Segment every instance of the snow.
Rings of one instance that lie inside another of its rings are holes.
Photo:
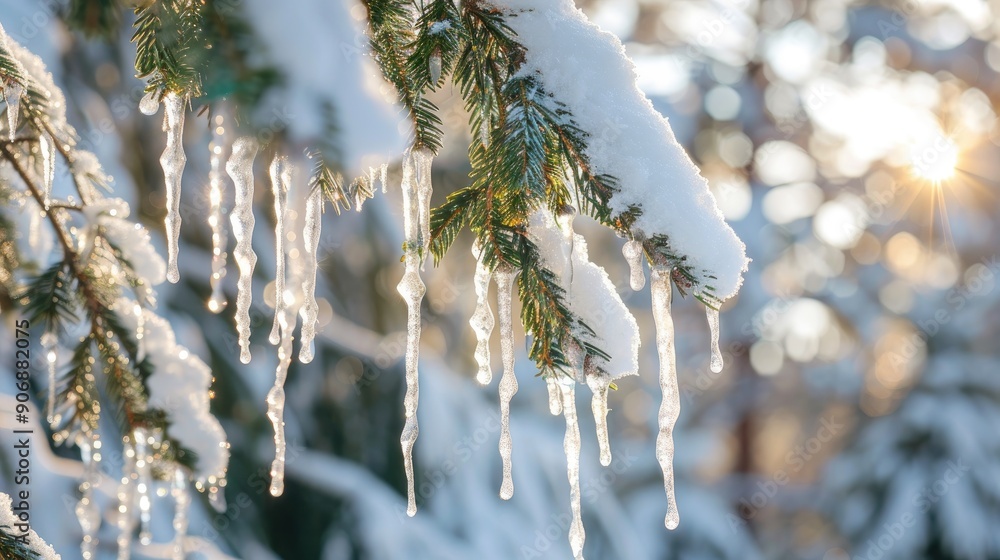
[[[405,149],[411,126],[395,105],[396,93],[383,79],[372,57],[368,55],[368,41],[360,20],[351,15],[365,12],[363,6],[355,0],[293,0],[277,3],[267,0],[249,0],[243,4],[247,18],[268,57],[268,62],[283,75],[283,87],[276,88],[267,95],[255,116],[260,125],[270,129],[285,128],[291,144],[313,144],[317,139],[331,140],[326,121],[331,106],[338,138],[346,139],[337,146],[348,178],[360,177],[364,170],[398,158]]]
[[[167,133],[166,144],[159,161],[163,169],[166,195],[167,214],[165,220],[168,247],[167,280],[174,284],[180,280],[177,266],[178,246],[181,224],[180,203],[182,176],[186,161],[183,144],[183,134],[186,99],[169,92],[163,99],[165,107],[164,118],[164,129]]]
[[[40,538],[34,530],[29,529],[27,542],[29,549],[37,553],[42,560],[54,560],[62,558],[56,553],[53,548]],[[12,510],[12,501],[9,495],[0,492],[0,526],[6,527],[8,531],[20,522]]]
[[[543,209],[533,214],[529,222],[528,235],[539,248],[543,266],[560,275],[560,282],[567,295],[567,303],[570,309],[586,323],[595,333],[595,344],[610,356],[610,360],[598,359],[599,365],[614,379],[638,373],[638,352],[640,337],[637,323],[621,299],[613,283],[604,269],[589,260],[586,240],[579,234],[566,235],[557,225],[551,213]]]
[[[617,179],[621,190],[613,195],[610,205],[615,214],[627,211],[632,205],[642,207],[642,212],[632,227],[633,236],[641,238],[666,234],[672,251],[687,257],[687,264],[714,289],[715,296],[724,300],[738,292],[747,263],[744,245],[724,220],[705,179],[676,139],[667,119],[658,113],[636,85],[636,73],[619,39],[593,25],[571,0],[491,0],[492,4],[509,15],[505,22],[518,34],[518,40],[527,50],[525,63],[519,73],[536,76],[547,93],[566,105],[576,125],[588,135],[585,155],[596,174],[607,174]]]
[[[254,225],[253,204],[254,179],[253,172],[253,162],[258,149],[257,141],[252,137],[241,137],[234,142],[231,155],[225,167],[235,186],[235,196],[234,209],[230,216],[233,234],[236,241],[234,256],[239,268],[236,323],[241,351],[240,360],[245,364],[251,360],[249,339],[251,330],[249,313],[252,299],[252,277],[257,258],[252,246],[252,237]]]
[[[495,323],[494,315],[489,303],[489,290],[492,274],[482,260],[478,244],[474,244],[472,251],[476,261],[476,266],[474,278],[474,288],[477,300],[475,311],[469,322],[476,336],[477,342],[475,352],[475,359],[478,365],[477,380],[481,385],[487,385],[491,382],[492,376],[490,353],[490,339]]]
[[[80,237],[87,245],[91,245],[99,230],[103,237],[119,249],[127,259],[137,277],[149,286],[155,286],[164,282],[166,275],[166,266],[162,258],[153,245],[148,231],[142,226],[127,219],[131,212],[128,203],[119,198],[101,198],[93,201],[84,207],[83,213],[87,223]],[[81,254],[90,253],[84,249]]]
[[[498,308],[503,372],[499,386],[501,419],[501,431],[499,447],[503,468],[503,476],[500,493],[501,499],[508,500],[513,496],[512,463],[512,441],[510,431],[510,403],[519,388],[514,370],[513,320],[512,313],[513,289],[516,273],[513,269],[506,265],[502,265],[494,272],[498,289]]]
[[[412,453],[419,432],[417,410],[419,398],[418,371],[421,318],[420,306],[426,289],[419,272],[422,246],[421,233],[423,229],[422,218],[425,211],[419,206],[424,202],[429,202],[429,197],[420,196],[419,156],[415,157],[413,152],[408,152],[404,155],[401,187],[403,195],[404,225],[406,248],[404,259],[405,272],[396,288],[407,304],[407,337],[405,359],[406,392],[404,398],[405,423],[400,439],[404,460],[404,469],[406,474],[408,499],[407,514],[412,517],[416,512],[415,488]]]
[[[680,413],[680,397],[677,376],[674,341],[674,326],[671,314],[672,285],[670,278],[671,270],[659,266],[653,268],[651,279],[652,308],[656,330],[656,342],[659,361],[659,383],[662,395],[662,399],[658,414],[659,432],[656,441],[656,456],[663,472],[665,493],[667,498],[667,512],[665,518],[665,526],[669,529],[675,529],[679,523],[678,510],[674,493],[675,485],[673,467],[674,452],[673,429]]]

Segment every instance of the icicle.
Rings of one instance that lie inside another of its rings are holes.
[[[707,320],[710,328],[711,346],[711,351],[710,368],[712,372],[717,373],[722,371],[724,364],[722,354],[719,345],[719,340],[720,322],[719,311],[710,307],[706,307]]]
[[[558,382],[553,374],[551,374],[545,378],[548,394],[548,400],[550,413],[555,416],[562,415],[562,406],[561,395]]]
[[[224,223],[224,167],[222,151],[226,136],[223,115],[216,115],[212,136],[212,140],[209,145],[210,155],[209,187],[210,211],[208,220],[212,235],[212,273],[210,278],[211,294],[208,304],[208,309],[214,313],[219,313],[228,305],[222,290],[222,281],[226,274],[228,232]]]
[[[45,355],[48,371],[48,390],[47,411],[46,418],[49,425],[55,427],[56,421],[54,412],[56,396],[56,377],[57,345],[58,339],[54,332],[46,331],[42,336],[40,341]]]
[[[643,289],[646,281],[642,265],[643,248],[641,242],[634,240],[628,240],[623,247],[622,252],[628,263],[630,271],[630,286],[633,291],[639,291]]]
[[[136,362],[142,362],[145,358],[146,354],[145,333],[145,317],[141,306],[137,302],[133,307],[133,312],[136,317],[137,323],[135,336],[137,345]]]
[[[609,433],[607,421],[608,407],[608,394],[611,382],[610,374],[592,367],[592,371],[586,372],[587,383],[593,393],[592,400],[592,411],[594,416],[600,451],[600,461],[603,466],[610,466],[612,459],[612,454],[609,442]]]
[[[8,133],[10,142],[15,142],[19,118],[20,100],[23,89],[22,85],[17,82],[12,82],[7,84],[3,91],[4,96],[7,107]]]
[[[180,206],[181,184],[182,175],[186,162],[186,158],[183,147],[183,133],[186,99],[169,92],[164,98],[165,111],[164,116],[164,127],[167,133],[166,145],[159,161],[163,170],[166,193],[167,216],[165,220],[168,250],[167,280],[172,283],[179,282],[179,274],[177,262],[178,245],[181,225]]]
[[[653,267],[651,279],[652,308],[656,330],[656,340],[659,363],[659,382],[662,395],[662,400],[658,415],[659,431],[656,442],[656,456],[663,472],[667,506],[665,521],[666,528],[673,529],[679,525],[679,517],[674,492],[674,480],[673,465],[674,446],[672,435],[674,425],[679,415],[680,403],[676,369],[674,342],[674,328],[671,311],[672,288],[670,279],[671,271],[668,267]]]
[[[287,160],[283,156],[276,155],[272,161],[269,170],[270,177],[274,199],[276,255],[275,294],[275,314],[269,338],[270,343],[276,345],[281,341],[280,322],[286,307],[285,288],[286,277],[285,268],[285,244],[286,236],[285,217],[287,201],[287,196],[290,180],[290,173]]]
[[[309,195],[306,207],[303,237],[304,251],[304,275],[302,287],[304,298],[300,311],[300,316],[302,320],[300,352],[299,359],[301,363],[308,363],[312,361],[314,356],[314,341],[318,319],[318,306],[315,293],[318,265],[318,250],[322,219],[322,194],[319,189],[313,189]]]
[[[405,359],[406,379],[407,386],[404,401],[405,423],[400,441],[404,458],[404,467],[407,479],[408,497],[407,515],[412,516],[416,513],[412,451],[419,432],[417,417],[417,410],[419,397],[418,374],[418,359],[421,324],[420,305],[425,292],[425,286],[419,275],[420,259],[421,228],[419,204],[419,188],[415,177],[414,160],[418,159],[413,152],[408,152],[403,158],[402,184],[406,249],[404,258],[405,272],[396,288],[407,304],[408,311],[407,328],[407,343]]]
[[[430,82],[432,87],[436,86],[440,80],[442,72],[442,58],[440,53],[436,48],[429,60],[429,66]]]
[[[489,119],[484,117],[481,121],[479,129],[479,140],[483,146],[488,146],[489,144],[490,129],[489,128]]]
[[[579,469],[581,441],[576,409],[575,396],[575,381],[567,376],[557,382],[561,395],[563,413],[566,421],[566,431],[564,441],[564,451],[567,461],[567,473],[570,489],[572,520],[568,536],[572,551],[576,560],[583,560],[583,551],[585,540],[585,533],[582,521],[580,479],[580,473]]]
[[[80,448],[85,471],[84,479],[80,485],[81,497],[76,506],[75,512],[81,527],[83,536],[81,546],[81,552],[84,560],[90,560],[96,557],[98,542],[97,537],[102,519],[101,512],[95,500],[94,490],[100,483],[101,442],[93,431],[79,436],[77,443]]]
[[[191,499],[188,490],[188,484],[184,471],[180,468],[175,469],[173,485],[171,491],[175,504],[175,514],[173,520],[173,527],[175,532],[173,544],[173,556],[175,560],[185,560],[186,557],[184,545],[189,523],[188,515]]]
[[[513,286],[516,273],[510,266],[502,265],[496,269],[495,275],[498,288],[498,304],[503,372],[499,386],[501,417],[501,431],[499,448],[503,464],[503,476],[500,497],[506,500],[513,496],[512,464],[511,460],[512,448],[512,441],[510,433],[510,402],[518,390],[518,386],[514,371],[514,355],[512,313]]]
[[[42,174],[42,178],[44,209],[48,211],[50,203],[51,194],[55,173],[55,140],[51,138],[46,134],[42,133],[39,137],[39,148],[41,155],[42,166],[43,170]]]
[[[236,320],[241,351],[240,359],[243,364],[249,363],[251,358],[249,346],[250,328],[249,314],[252,296],[252,277],[257,258],[252,247],[252,237],[254,225],[253,204],[253,162],[258,149],[257,141],[252,137],[241,137],[234,142],[231,155],[225,167],[235,186],[235,194],[234,209],[230,217],[236,244],[234,256],[239,268],[240,274],[238,285]]]
[[[491,382],[492,376],[490,353],[490,339],[495,323],[493,313],[490,307],[488,296],[491,274],[487,266],[482,262],[478,242],[472,246],[472,252],[477,260],[474,282],[474,286],[477,298],[476,310],[469,322],[477,337],[477,344],[475,352],[475,358],[479,367],[476,380],[483,385],[487,385]]]
[[[380,167],[380,181],[383,195],[387,193],[387,183],[388,165],[384,162]]]
[[[283,388],[291,360],[292,348],[292,331],[295,326],[288,323],[288,309],[283,309],[279,316],[280,336],[280,345],[278,349],[278,365],[276,371],[274,384],[267,396],[267,416],[271,420],[274,431],[275,453],[270,472],[271,477],[270,492],[272,496],[279,496],[283,493],[286,446],[284,431],[284,419],[285,393]]]
[[[430,204],[432,193],[432,169],[433,153],[424,147],[411,153],[414,169],[418,207],[419,235],[422,260],[427,258],[430,242]]]
[[[118,533],[117,539],[118,551],[118,560],[128,560],[130,556],[132,537],[135,524],[135,519],[133,507],[135,502],[134,483],[138,476],[136,470],[136,452],[133,444],[134,439],[126,438],[123,445],[124,462],[122,479],[117,491],[118,507],[118,516],[116,522]]]
[[[27,200],[29,215],[29,220],[28,243],[29,247],[34,254],[44,254],[42,243],[42,228],[43,215],[32,198]],[[85,254],[89,257],[89,250]]]
[[[152,456],[149,446],[148,436],[145,430],[141,428],[134,430],[136,462],[137,483],[136,488],[138,497],[140,530],[139,539],[141,544],[146,545],[152,543],[152,535],[150,527],[151,513],[151,502],[150,493],[152,482],[151,470]]]
[[[572,205],[566,205],[560,211],[557,217],[557,222],[563,234],[564,241],[563,248],[566,264],[563,274],[564,280],[564,285],[566,286],[570,296],[572,296],[571,292],[573,283],[573,254],[575,246],[575,236],[573,228],[573,224],[577,211]]]
[[[156,91],[150,91],[143,96],[139,103],[139,109],[142,114],[149,116],[153,115],[157,112],[159,107],[158,92]]]

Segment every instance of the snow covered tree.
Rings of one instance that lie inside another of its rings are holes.
[[[479,338],[480,383],[490,383],[488,341],[495,320],[486,297],[491,278],[496,280],[504,373],[500,381],[504,499],[513,495],[509,407],[518,385],[514,376],[511,298],[516,283],[524,329],[531,337],[530,356],[548,387],[552,413],[563,414],[573,519],[568,535],[575,556],[582,558],[584,539],[580,499],[580,439],[574,385],[585,382],[591,389],[603,465],[612,463],[607,424],[607,395],[616,378],[637,373],[638,327],[603,269],[590,261],[585,241],[573,229],[574,216],[581,212],[626,238],[633,290],[643,288],[642,258],[650,264],[662,397],[657,453],[668,497],[666,527],[676,528],[680,517],[673,497],[672,432],[679,410],[670,304],[674,286],[705,303],[713,336],[718,337],[718,305],[738,291],[747,262],[742,243],[724,222],[704,179],[675,139],[669,125],[635,86],[635,75],[619,40],[598,30],[570,3],[434,1],[423,5],[381,0],[366,2],[367,38],[342,48],[346,80],[364,79],[367,47],[406,110],[412,135],[401,160],[404,213],[403,277],[397,288],[408,306],[405,421],[401,442],[409,493],[408,515],[417,511],[411,453],[417,437],[418,368],[424,260],[442,259],[464,227],[476,237],[478,306],[471,323]],[[313,361],[319,308],[315,295],[324,198],[336,209],[360,205],[388,183],[387,164],[394,147],[349,134],[361,127],[336,104],[359,92],[332,82],[300,62],[282,73],[279,54],[269,62],[249,54],[249,44],[271,40],[265,27],[252,27],[238,8],[226,1],[148,0],[135,6],[136,71],[148,83],[139,110],[154,115],[163,104],[166,145],[160,158],[166,189],[166,263],[150,248],[148,232],[128,221],[129,205],[100,192],[110,182],[91,154],[76,148],[77,136],[65,120],[65,102],[38,60],[5,35],[0,56],[10,140],[0,150],[11,173],[8,196],[31,208],[29,238],[41,237],[40,224],[45,219],[62,253],[32,276],[8,273],[12,290],[33,324],[41,325],[50,375],[48,404],[56,440],[76,443],[89,470],[77,512],[84,530],[83,557],[94,557],[99,516],[91,493],[104,446],[100,436],[102,411],[115,410],[126,459],[119,497],[119,553],[127,556],[136,518],[141,542],[148,542],[150,477],[175,481],[177,544],[186,529],[187,479],[216,498],[224,484],[230,446],[208,407],[212,372],[176,340],[168,323],[155,313],[155,284],[180,281],[181,186],[185,165],[185,117],[191,104],[207,113],[213,138],[208,183],[213,247],[211,312],[227,307],[219,288],[227,254],[224,201],[230,179],[235,193],[231,219],[239,277],[235,316],[241,362],[250,363],[252,284],[257,261],[254,244],[255,160],[267,160],[275,220],[275,310],[270,342],[278,347],[278,368],[267,401],[277,451],[270,472],[270,494],[283,493],[286,444],[284,432],[285,379],[293,358],[293,332],[300,319],[299,363]],[[426,96],[450,77],[459,88],[469,113],[471,185],[451,192],[443,205],[431,210],[431,164],[441,144],[440,116]],[[74,2],[69,17],[88,32],[110,32],[120,17],[117,2]],[[323,116],[272,123],[266,109],[284,100]],[[57,156],[71,170],[73,194],[61,195],[53,189]],[[374,117],[391,123],[385,108],[370,100]],[[712,369],[722,368],[717,341],[713,345]],[[70,357],[60,376],[60,353]],[[358,37],[346,29],[339,40]]]

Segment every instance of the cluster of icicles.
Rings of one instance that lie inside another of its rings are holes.
[[[268,168],[274,201],[276,250],[275,313],[269,341],[278,347],[278,361],[274,384],[267,396],[267,415],[274,428],[275,456],[271,468],[270,494],[277,496],[283,493],[286,442],[284,435],[285,380],[292,358],[292,343],[297,317],[301,320],[299,362],[312,362],[319,309],[315,296],[323,194],[319,190],[293,184],[293,166],[285,156],[276,153]],[[226,274],[228,233],[225,224],[227,174],[234,187],[233,208],[229,214],[231,230],[235,242],[234,257],[239,271],[235,317],[241,363],[250,363],[252,279],[257,260],[252,244],[254,225],[254,162],[260,147],[255,137],[246,136],[231,140],[223,114],[211,116],[212,139],[209,144],[210,160],[208,183],[210,208],[207,220],[212,236],[211,294],[206,307],[216,314],[227,306],[221,283]],[[180,277],[177,262],[181,219],[180,214],[181,179],[186,161],[182,140],[186,99],[169,93],[163,97],[166,145],[160,159],[165,181],[167,215],[165,221],[168,248],[167,279],[175,284]],[[144,114],[154,115],[160,106],[154,91],[142,99],[139,108]]]
[[[430,169],[432,154],[425,150],[411,150],[404,156],[402,182],[406,243],[405,272],[397,288],[408,306],[407,345],[405,359],[407,389],[405,399],[405,425],[401,439],[408,490],[408,513],[411,517],[416,511],[412,450],[417,436],[418,362],[420,327],[420,305],[425,289],[419,273],[421,254],[427,254],[429,202],[432,190]],[[488,298],[490,280],[496,281],[503,371],[499,384],[501,427],[499,446],[502,463],[502,480],[499,495],[504,501],[512,498],[514,491],[511,456],[510,403],[518,389],[514,368],[512,304],[516,270],[502,266],[492,273],[482,260],[479,247],[473,245],[473,255],[477,260],[474,281],[477,304],[469,323],[476,336],[477,381],[483,385],[491,384],[490,338],[496,323]],[[609,466],[612,461],[607,422],[610,376],[584,370],[583,350],[578,347],[569,349],[568,360],[577,371],[575,376],[546,377],[550,413],[564,416],[566,423],[564,449],[567,459],[567,474],[570,485],[572,520],[568,536],[575,559],[582,560],[585,534],[582,522],[579,468],[581,438],[577,418],[575,389],[578,380],[585,381],[593,392],[592,404],[600,450],[601,465]],[[659,431],[656,441],[656,456],[663,472],[667,506],[665,525],[669,530],[678,527],[679,517],[674,491],[672,432],[680,411],[680,398],[676,373],[673,321],[671,315],[671,268],[653,267],[650,280],[659,364],[659,382],[663,398],[658,414]],[[629,265],[631,289],[639,291],[647,284],[642,266],[643,251],[641,243],[631,239],[624,246],[623,253]],[[718,343],[719,319],[717,310],[706,307],[711,336],[711,370],[719,373],[724,365]],[[571,215],[559,221],[567,239],[573,240]]]
[[[318,190],[301,196],[305,199],[302,245],[304,265],[288,272],[285,260],[289,217],[299,215],[288,206],[292,172],[288,160],[277,155],[269,167],[276,219],[275,317],[269,340],[279,348],[275,382],[267,397],[268,415],[274,427],[276,453],[271,469],[271,495],[283,493],[285,446],[283,413],[285,400],[283,385],[292,357],[292,337],[296,313],[302,321],[299,361],[311,362],[318,314],[315,292],[322,203]],[[236,317],[241,362],[249,363],[251,280],[257,258],[251,244],[253,229],[253,163],[259,147],[255,139],[246,136],[233,141],[228,159],[223,163],[227,137],[222,116],[215,115],[210,146],[209,218],[213,241],[210,310],[217,313],[227,305],[220,287],[225,274],[227,234],[223,224],[225,210],[223,202],[224,172],[232,179],[236,195],[230,219],[236,245],[234,254],[239,270]],[[417,415],[419,396],[418,361],[421,324],[420,306],[426,289],[419,273],[429,248],[432,153],[425,149],[410,149],[404,154],[402,169],[405,244],[404,273],[397,287],[408,308],[405,365],[404,427],[400,438],[407,481],[407,514],[417,513],[412,453],[419,431]],[[501,499],[511,499],[514,492],[511,456],[513,447],[509,421],[510,403],[518,389],[514,368],[512,302],[516,271],[503,266],[491,273],[480,257],[478,246],[472,249],[477,262],[474,283],[478,304],[469,322],[476,335],[477,381],[485,386],[492,381],[489,342],[496,323],[488,298],[490,280],[496,281],[503,371],[499,386],[501,422],[499,449],[502,461]],[[610,376],[584,372],[582,351],[578,348],[567,353],[578,375],[546,377],[550,413],[565,416],[566,432],[564,441],[573,517],[568,537],[575,557],[581,560],[585,536],[582,520],[579,476],[580,432],[577,418],[575,388],[578,380],[586,382],[593,392],[592,405],[599,440],[601,465],[608,466],[612,461],[607,422]],[[680,522],[674,492],[672,432],[680,410],[671,313],[671,268],[653,267],[650,279],[662,400],[658,415],[659,431],[656,441],[656,457],[662,469],[667,500],[666,527],[673,530]],[[169,94],[164,97],[167,143],[161,159],[167,192],[168,281],[178,282],[177,251],[180,223],[179,208],[181,175],[186,161],[182,145],[185,99]],[[138,494],[141,524],[148,521],[148,473],[144,476],[143,435],[136,434],[136,444],[127,453],[127,473],[118,494],[123,504],[131,502],[133,493]],[[646,285],[641,242],[629,240],[622,251],[630,267],[630,288],[639,291]],[[723,364],[718,342],[719,328],[718,311],[707,308],[711,337],[711,371],[720,372]],[[186,527],[187,497],[180,474],[174,488],[178,514],[174,524],[178,531]],[[140,111],[151,115],[159,108],[154,96],[147,96],[140,105]],[[79,512],[86,532],[91,511],[86,493]],[[133,515],[126,515],[127,507],[122,504],[122,535],[131,532]],[[572,240],[572,218],[560,224]],[[385,191],[387,170],[382,166],[380,180]],[[301,286],[302,294],[292,293],[291,286]]]

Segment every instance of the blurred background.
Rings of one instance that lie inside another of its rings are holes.
[[[621,37],[635,63],[640,83],[707,176],[720,207],[753,258],[742,292],[723,307],[721,339],[727,365],[720,374],[710,371],[708,331],[701,304],[689,297],[674,304],[682,405],[677,441],[679,529],[664,530],[665,497],[653,447],[659,393],[649,294],[629,290],[621,240],[583,217],[575,221],[594,261],[606,267],[644,333],[639,377],[623,379],[611,397],[612,466],[600,467],[588,392],[581,391],[583,513],[590,559],[1000,559],[1000,318],[998,205],[1000,2],[975,0],[601,0],[579,6],[602,28]],[[225,513],[196,501],[190,532],[192,557],[269,559],[568,559],[569,504],[560,418],[548,415],[544,384],[526,357],[523,332],[516,330],[518,393],[513,402],[515,496],[500,501],[499,416],[496,389],[475,384],[471,239],[463,236],[440,266],[428,271],[421,356],[421,431],[416,450],[419,514],[406,518],[401,454],[405,306],[394,288],[401,274],[401,204],[399,190],[377,195],[360,213],[325,213],[322,238],[321,335],[313,364],[293,364],[287,387],[288,481],[280,499],[266,493],[273,441],[263,399],[273,379],[276,354],[267,341],[273,300],[273,218],[264,174],[259,175],[253,364],[238,363],[231,307],[218,316],[207,311],[210,234],[206,216],[209,127],[206,119],[188,115],[181,283],[160,287],[160,311],[172,320],[180,341],[210,363],[215,374],[213,409],[233,444]],[[67,7],[60,1],[1,0],[0,21],[11,36],[42,57],[67,95],[71,119],[161,247],[165,196],[158,160],[164,141],[159,119],[136,111],[143,87],[134,77],[128,11],[113,40],[89,39],[62,23]],[[66,558],[78,558],[80,530],[73,512],[81,470],[76,449],[36,450],[36,530]],[[467,182],[469,130],[459,94],[449,84],[434,96],[446,125],[446,145],[434,164],[434,204]],[[171,536],[169,497],[158,498],[154,544],[136,556],[166,557]],[[13,457],[5,440],[0,447],[0,490],[10,491]],[[111,509],[115,463],[110,459],[100,501]],[[114,524],[105,522],[101,553],[113,557]],[[11,407],[14,380],[3,377],[3,407]],[[494,372],[499,368],[499,343],[494,336]],[[225,282],[232,299],[236,273]]]

